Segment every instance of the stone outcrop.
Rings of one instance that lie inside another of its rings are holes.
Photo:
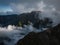
[[[18,41],[16,45],[60,45],[60,24],[52,28],[46,30],[42,32],[37,33],[33,32],[32,32],[27,35],[22,39]]]

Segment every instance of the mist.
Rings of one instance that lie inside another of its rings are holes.
[[[27,25],[24,25],[25,28],[22,28],[22,27],[17,27],[13,25],[8,25],[7,27],[0,27],[0,38],[3,38],[3,39],[0,40],[1,43],[1,40],[4,42],[4,45],[15,45],[19,39],[22,39],[24,36],[27,35],[29,32],[33,31],[33,28],[32,25],[28,25],[28,26]],[[7,38],[7,39],[4,38]],[[11,40],[9,41],[9,40]],[[4,39],[4,40],[3,39]],[[7,40],[8,39],[8,40]]]

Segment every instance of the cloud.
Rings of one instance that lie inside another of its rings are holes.
[[[0,5],[7,5],[7,6],[11,6],[12,5],[12,9],[16,12],[17,9],[17,12],[19,12],[20,9],[25,11],[24,12],[29,10],[35,10],[35,9],[41,10],[41,5],[40,8],[39,7],[40,4],[38,4],[38,6],[36,6],[37,5],[37,3],[40,3],[40,1],[43,1],[45,3],[49,5],[54,5],[56,7],[56,9],[60,11],[60,6],[59,5],[60,4],[60,0],[0,0]],[[17,8],[15,8],[16,6],[19,7],[19,10]],[[13,6],[15,9],[13,9]],[[24,9],[21,8],[24,8]],[[23,5],[21,6],[21,5]],[[11,4],[11,5],[10,5]],[[16,10],[15,9],[16,9]],[[22,12],[22,11],[21,12]]]
[[[24,13],[22,12],[26,13],[24,12],[29,12],[33,10],[34,10],[34,8],[30,8],[25,4],[26,5],[22,4],[18,4],[13,3],[9,4],[11,5],[11,8],[14,12],[19,13]]]
[[[44,0],[44,2],[50,5],[54,5],[56,8],[56,9],[60,11],[60,5],[59,7],[60,1],[60,0]]]
[[[60,13],[57,12],[59,12],[56,8],[55,6],[50,4],[50,5],[44,2],[45,1],[41,1],[39,2],[31,4],[29,3],[22,4],[18,3],[19,4],[11,3],[11,6],[13,10],[14,11],[18,13],[21,13],[33,11],[36,10],[34,11],[38,10],[36,11],[42,11],[42,14],[40,15],[44,15],[41,17],[47,17],[52,19],[54,23],[52,24],[55,25],[59,23],[60,23]],[[39,18],[41,18],[40,16]]]
[[[0,4],[4,4],[9,5],[11,3],[35,3],[41,0],[0,0]]]
[[[46,6],[43,1],[38,2],[40,3],[32,3],[34,4],[27,3],[23,4],[17,3],[19,4],[11,3],[10,5],[13,11],[17,13],[21,13],[30,12],[35,10],[36,12],[36,10],[39,11],[43,11],[44,9],[42,8],[46,7]]]

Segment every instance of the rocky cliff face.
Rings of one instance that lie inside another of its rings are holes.
[[[16,45],[60,45],[60,24],[52,28],[46,30],[42,32],[37,33],[33,32],[32,32],[27,35],[22,39],[18,41]]]
[[[10,25],[12,25],[19,26],[19,22],[23,24],[21,24],[23,27],[24,23],[26,25],[28,25],[28,21],[29,22],[33,23],[33,27],[37,28],[38,29],[41,27],[47,28],[45,27],[50,28],[52,25],[52,21],[48,18],[44,18],[44,20],[39,18],[39,15],[41,15],[41,12],[39,11],[33,11],[29,13],[24,13],[17,15],[18,14],[6,15],[0,15],[0,28],[1,26],[4,27]]]
[[[38,12],[40,11],[33,11],[29,13],[24,13],[17,15],[18,14],[6,15],[0,15],[0,26],[4,26],[11,25],[18,25],[18,23],[19,21],[23,23],[23,24],[27,24],[28,21],[31,21],[33,23],[37,22],[39,13]]]

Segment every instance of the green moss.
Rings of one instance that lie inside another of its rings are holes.
[[[20,20],[18,23],[18,26],[22,27],[22,22]]]

